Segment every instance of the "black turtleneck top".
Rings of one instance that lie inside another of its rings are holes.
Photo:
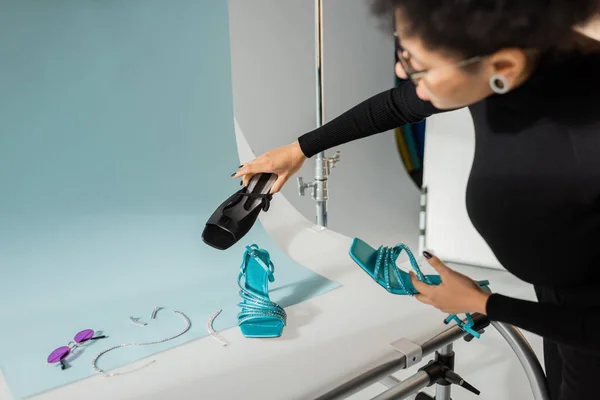
[[[503,95],[493,95],[469,107],[473,119],[476,135],[475,153],[466,193],[467,210],[473,224],[505,268],[521,279],[534,285],[538,294],[538,302],[512,298],[496,293],[491,295],[487,304],[487,316],[493,320],[509,323],[557,342],[593,351],[600,351],[600,54],[574,53],[544,57],[525,84]],[[422,120],[432,114],[441,112],[430,103],[417,98],[414,84],[407,82],[397,87],[374,96],[319,128],[300,137],[299,144],[307,158],[335,146]],[[549,291],[554,295],[540,297],[539,293]]]

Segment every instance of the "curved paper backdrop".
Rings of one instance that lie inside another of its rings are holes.
[[[427,121],[427,133],[424,175],[424,185],[428,188],[427,199],[426,247],[446,261],[503,270],[503,266],[499,262],[490,248],[475,228],[469,218],[466,207],[466,188],[474,155],[475,136],[473,122],[469,110],[466,108],[432,116]]]
[[[192,330],[178,339],[161,345],[116,350],[101,358],[99,366],[107,370],[206,335],[206,320],[218,309],[224,309],[214,324],[217,330],[235,326],[238,300],[237,277],[245,244],[256,243],[269,251],[276,266],[276,277],[274,299],[286,307],[332,288],[336,285],[289,259],[271,240],[259,222],[239,244],[222,253],[201,242],[201,230],[212,211],[240,186],[229,177],[239,164],[234,133],[230,72],[227,3],[221,0],[137,1],[53,0],[0,0],[0,220],[0,366],[14,397],[21,398],[92,375],[91,360],[98,352],[119,343],[152,341],[176,334],[185,325],[170,310],[178,309],[192,318]],[[90,328],[110,336],[79,351],[67,371],[46,363],[46,357],[54,348],[67,344],[79,330]],[[129,316],[139,317],[150,325],[143,328],[129,322]],[[166,306],[154,321],[149,318],[154,305]]]

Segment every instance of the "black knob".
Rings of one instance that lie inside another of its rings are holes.
[[[445,374],[445,379],[449,382],[455,384],[464,388],[477,395],[479,395],[480,391],[471,385],[467,382],[461,377],[457,374],[451,370],[447,370]]]
[[[428,395],[428,394],[420,392],[420,394],[419,392],[415,398],[415,400],[435,400],[435,398]]]

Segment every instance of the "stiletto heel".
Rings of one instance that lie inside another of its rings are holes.
[[[238,324],[243,335],[248,338],[271,338],[281,336],[287,317],[285,310],[277,304],[271,301],[268,292],[268,282],[274,282],[274,266],[267,251],[254,244],[246,247],[238,279],[238,285],[240,289],[240,295],[243,301],[238,304],[241,309],[238,315]],[[244,285],[241,284],[244,277]]]

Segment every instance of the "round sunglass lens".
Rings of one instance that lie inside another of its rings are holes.
[[[58,348],[55,350],[48,356],[47,361],[49,363],[55,363],[60,361],[66,357],[70,352],[70,348],[68,346],[65,346]]]
[[[86,341],[90,339],[94,336],[94,331],[89,329],[88,329],[81,331],[75,335],[74,340],[77,343],[81,343]]]

